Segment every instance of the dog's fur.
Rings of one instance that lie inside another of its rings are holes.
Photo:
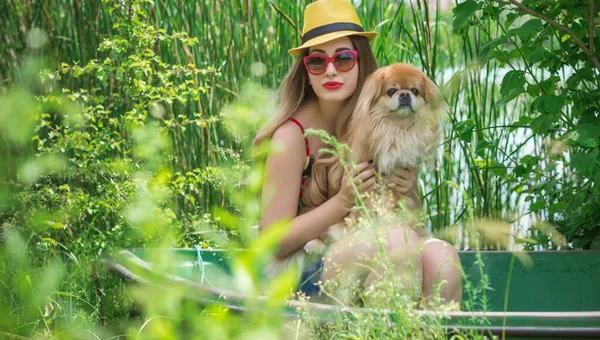
[[[359,98],[348,127],[348,138],[345,142],[350,146],[355,164],[372,159],[379,172],[384,175],[399,167],[415,167],[434,158],[436,148],[441,141],[442,123],[444,112],[443,99],[437,86],[421,71],[409,64],[397,63],[386,67],[381,67],[367,79]],[[327,173],[328,195],[330,197],[339,192],[344,171],[340,162],[336,162]],[[323,250],[325,246],[321,239],[315,239],[308,242],[304,249],[309,253],[317,253]],[[331,227],[326,236],[339,239],[345,224],[341,222]],[[409,207],[415,203],[406,201],[406,205]],[[395,193],[396,202],[401,198]]]

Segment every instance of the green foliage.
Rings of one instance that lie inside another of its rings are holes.
[[[455,7],[455,31],[465,35],[471,30],[477,29],[484,34],[481,50],[481,62],[507,68],[500,87],[501,96],[496,105],[507,105],[517,99],[529,102],[528,110],[513,124],[530,127],[534,137],[544,141],[543,153],[526,156],[516,160],[513,171],[504,176],[528,201],[536,202],[530,206],[531,211],[547,211],[547,220],[558,226],[558,231],[565,235],[574,248],[589,248],[594,240],[600,236],[600,182],[600,153],[598,147],[600,136],[599,104],[600,65],[598,61],[600,54],[593,46],[598,46],[600,40],[594,30],[598,24],[600,9],[591,7],[589,1],[581,1],[574,5],[568,2],[527,1],[523,2],[479,1],[468,0]]]
[[[6,3],[6,20],[1,20],[0,83],[0,224],[3,237],[0,259],[0,331],[28,336],[85,337],[90,335],[67,330],[83,329],[106,336],[123,335],[157,337],[172,335],[197,336],[205,330],[208,338],[278,336],[279,319],[265,322],[263,314],[242,318],[219,306],[199,312],[178,293],[153,300],[143,299],[145,312],[137,316],[125,286],[107,273],[97,261],[117,249],[140,246],[251,248],[250,255],[237,259],[236,277],[251,294],[261,294],[261,267],[286,225],[258,240],[254,226],[259,219],[262,165],[250,162],[249,146],[256,127],[273,112],[273,89],[277,87],[292,61],[286,49],[298,44],[302,10],[307,1],[157,1],[48,2],[33,0]],[[449,16],[437,6],[434,13],[425,1],[363,1],[356,7],[365,26],[380,33],[371,44],[381,65],[406,61],[423,68],[442,88],[450,107],[447,137],[442,146],[443,157],[435,169],[422,172],[422,193],[428,210],[426,226],[435,232],[454,225],[450,236],[461,249],[507,248],[515,245],[477,237],[486,233],[472,226],[472,220],[482,217],[514,221],[525,231],[516,242],[529,249],[564,247],[563,233],[574,248],[599,247],[599,178],[598,53],[590,46],[599,46],[598,13],[590,13],[589,2],[522,1],[529,11],[506,2],[475,0],[460,1]],[[381,324],[367,317],[361,335],[376,337]],[[281,298],[291,280],[289,275],[270,288]],[[134,297],[148,297],[157,291],[133,292]]]
[[[42,70],[42,82],[50,92],[39,97],[39,101],[45,105],[33,139],[37,158],[57,154],[65,159],[64,170],[35,184],[24,198],[36,208],[30,210],[30,214],[50,209],[65,212],[56,223],[60,223],[64,232],[51,236],[68,249],[77,244],[79,252],[91,251],[98,255],[104,255],[104,249],[130,247],[137,244],[139,237],[131,228],[132,224],[146,223],[143,210],[146,206],[135,193],[140,188],[140,181],[164,183],[182,195],[184,206],[188,199],[194,204],[200,196],[198,189],[210,182],[217,186],[211,167],[204,170],[197,169],[184,176],[178,173],[172,174],[170,163],[179,161],[173,154],[172,137],[177,138],[177,132],[193,126],[202,126],[219,121],[214,117],[204,118],[198,112],[193,119],[174,115],[174,107],[189,101],[196,101],[206,93],[205,79],[217,76],[213,68],[199,69],[192,63],[184,65],[166,63],[155,52],[155,44],[193,46],[198,41],[184,33],[169,34],[148,24],[143,2],[132,2],[128,8],[116,3],[109,6],[109,12],[119,18],[113,26],[112,36],[104,39],[98,47],[97,57],[84,65],[61,63],[58,70]],[[153,229],[178,226],[175,221],[177,208],[164,193],[154,193],[152,198],[161,202],[160,214],[167,224],[156,224]],[[77,83],[78,79],[87,86],[79,88],[62,88],[62,94],[56,94],[54,90],[63,83]],[[130,209],[143,209],[137,214],[123,214]],[[74,241],[70,235],[77,235]]]
[[[131,306],[119,283],[101,278],[107,271],[94,263],[117,249],[158,245],[170,247],[180,244],[198,244],[202,237],[194,234],[194,225],[184,227],[183,223],[194,219],[197,206],[190,207],[190,216],[180,220],[176,214],[182,209],[173,198],[178,196],[196,203],[204,200],[205,186],[217,191],[221,186],[215,166],[189,171],[185,176],[172,170],[172,165],[182,162],[173,151],[178,142],[178,132],[196,128],[201,129],[220,121],[216,116],[208,117],[200,112],[187,115],[176,115],[178,107],[190,101],[199,101],[206,96],[207,82],[220,75],[211,67],[200,69],[193,63],[183,65],[166,62],[154,52],[157,44],[191,46],[198,42],[184,33],[169,34],[148,24],[144,1],[132,1],[126,8],[119,3],[104,2],[115,19],[112,33],[99,44],[95,58],[84,64],[63,62],[55,69],[45,67],[38,73],[41,63],[29,62],[17,74],[18,83],[0,97],[0,137],[0,157],[9,161],[2,162],[0,220],[2,231],[27,236],[27,246],[23,245],[22,254],[32,260],[30,269],[15,268],[14,259],[7,257],[2,269],[3,277],[13,277],[12,273],[38,277],[57,266],[63,270],[54,280],[38,280],[53,287],[40,290],[30,285],[33,296],[51,299],[55,313],[18,312],[28,291],[17,291],[1,298],[6,309],[0,317],[7,322],[0,329],[25,335],[58,333],[47,325],[55,315],[59,318],[83,312],[83,318],[105,318],[104,314],[123,315]],[[33,54],[44,46],[37,34],[34,29],[28,42]],[[108,284],[106,290],[121,297],[120,302],[104,296],[103,284]],[[20,280],[3,282],[5,287],[25,287]],[[21,322],[31,322],[27,328],[20,327]],[[15,242],[11,240],[2,243],[10,247]]]

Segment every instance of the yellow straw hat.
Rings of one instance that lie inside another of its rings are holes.
[[[300,55],[302,50],[306,48],[324,43],[344,36],[357,35],[366,37],[370,41],[378,34],[375,32],[365,32],[361,24],[353,4],[348,0],[319,0],[306,6],[304,14],[304,24],[302,36],[302,45],[296,48],[290,49],[288,52],[293,55]]]

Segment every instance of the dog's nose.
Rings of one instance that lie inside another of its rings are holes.
[[[404,90],[403,90],[399,92],[399,105],[402,106],[409,106],[411,102],[411,96],[410,91]]]

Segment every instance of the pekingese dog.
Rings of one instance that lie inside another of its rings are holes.
[[[436,149],[442,138],[442,122],[444,115],[444,102],[438,87],[423,72],[411,65],[403,63],[397,63],[389,66],[379,68],[367,79],[349,123],[346,143],[352,151],[354,164],[357,164],[372,159],[380,174],[388,174],[395,168],[415,167],[434,159]],[[340,162],[336,162],[327,172],[328,194],[329,198],[340,190],[344,169]],[[308,242],[305,246],[306,253],[318,253],[324,251],[325,245],[320,238]],[[326,235],[338,240],[345,224],[340,222],[330,228]],[[394,193],[395,202],[403,198]],[[414,206],[415,202],[407,202],[406,207]]]

